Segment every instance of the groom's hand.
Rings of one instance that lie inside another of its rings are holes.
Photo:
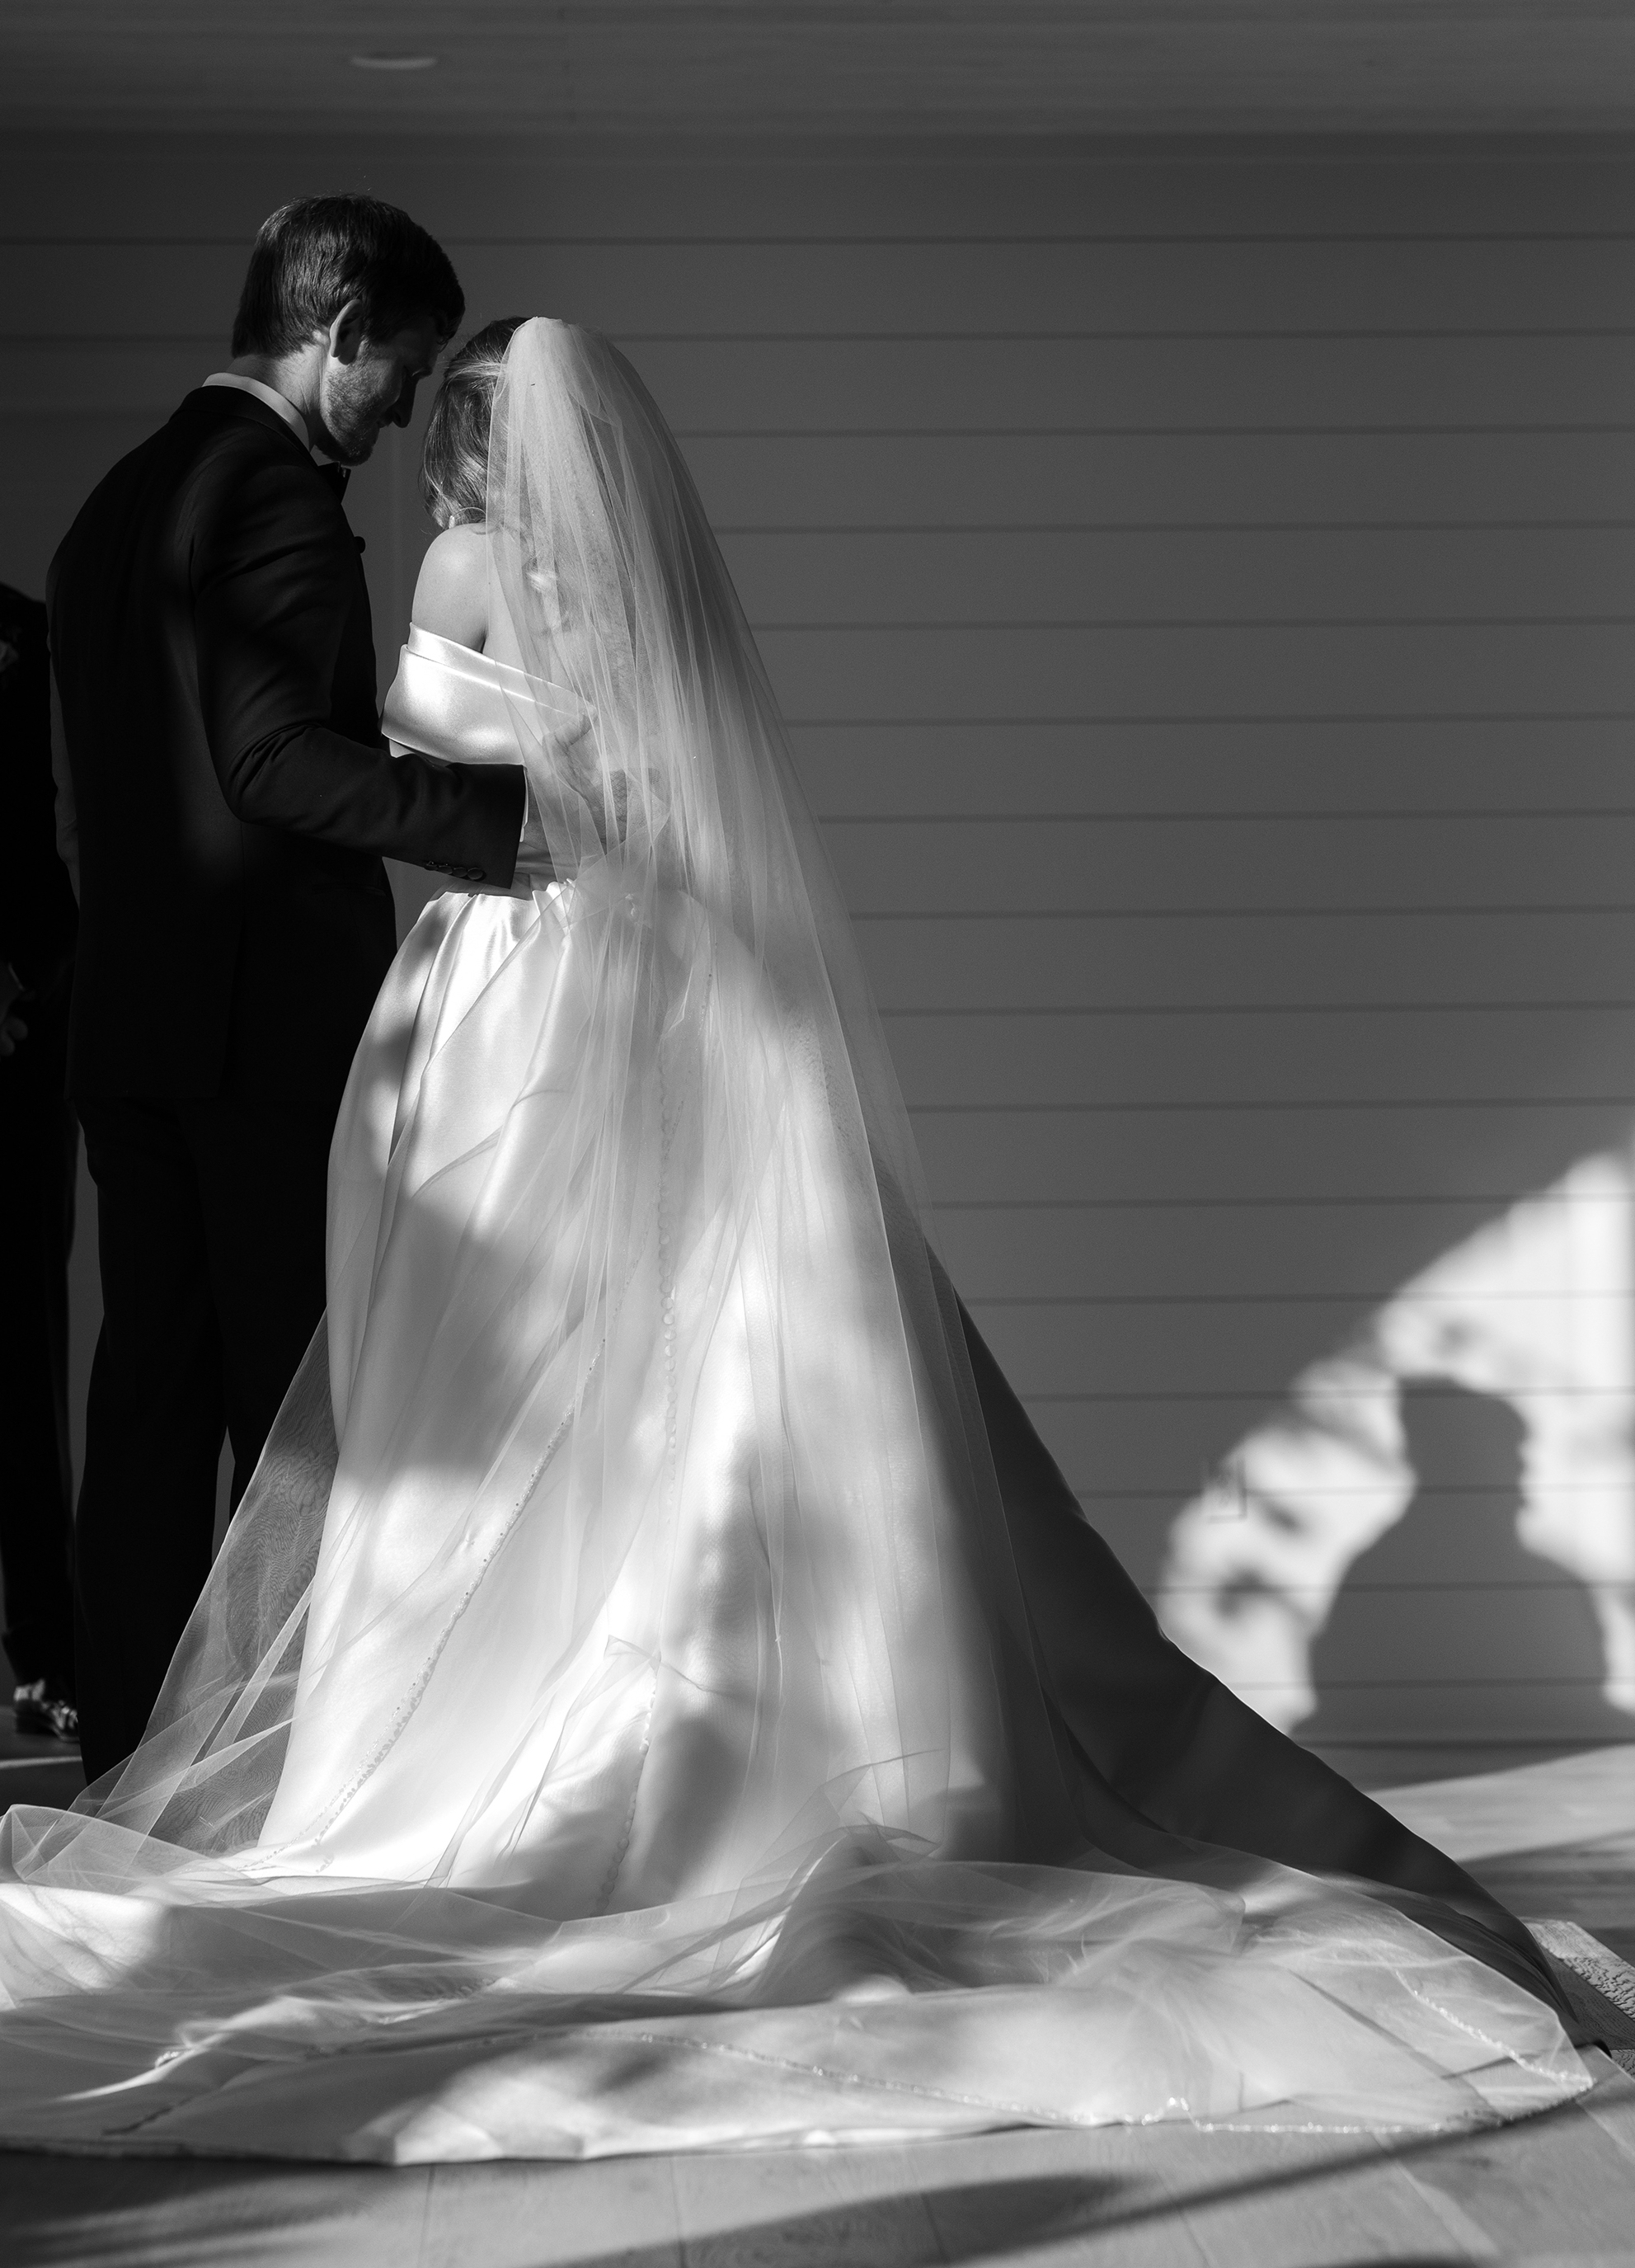
[[[536,806],[532,786],[524,784],[524,817],[513,881],[533,890],[546,889],[556,878],[554,863]]]

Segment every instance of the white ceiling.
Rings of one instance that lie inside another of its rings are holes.
[[[0,0],[0,116],[13,125],[414,127],[683,131],[995,131],[1485,129],[1624,129],[1635,125],[1635,0]],[[366,74],[348,58],[370,51],[432,53],[433,70]]]

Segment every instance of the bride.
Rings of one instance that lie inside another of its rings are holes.
[[[399,742],[462,762],[523,758],[556,876],[547,887],[437,897],[404,943],[358,1051],[331,1153],[327,1310],[133,1759],[65,1814],[14,1809],[0,1845],[0,2139],[64,2146],[408,2160],[670,2150],[1117,2120],[1429,2127],[1521,2114],[1586,2087],[1526,1933],[1455,1869],[1268,1730],[1250,1735],[1200,1672],[1189,1750],[1155,1764],[1147,1670],[1165,1657],[1080,1524],[930,1252],[913,1143],[839,895],[793,775],[774,700],[692,483],[660,415],[622,356],[595,334],[537,319],[491,327],[452,365],[428,436],[426,482],[438,519],[385,725]]]

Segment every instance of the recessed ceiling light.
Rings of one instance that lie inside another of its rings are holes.
[[[439,59],[436,55],[422,54],[400,54],[368,53],[351,55],[350,61],[353,66],[362,70],[385,72],[400,72],[422,70],[434,67]]]

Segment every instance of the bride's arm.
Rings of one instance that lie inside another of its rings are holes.
[[[485,652],[489,633],[490,568],[488,539],[480,525],[457,525],[438,534],[425,555],[412,607],[412,621],[422,629],[479,652]],[[542,750],[561,792],[586,806],[594,831],[605,848],[609,829],[601,777],[594,762],[587,766],[576,753],[590,720],[587,711],[576,718],[566,709],[560,718],[541,717]],[[528,795],[529,822],[524,836],[519,872],[526,869],[524,880],[554,879],[554,873],[536,800],[536,784],[531,781]],[[628,784],[621,773],[611,784],[616,834],[624,838]],[[509,659],[513,639],[502,633],[499,659]]]
[[[412,622],[422,630],[480,653],[486,651],[489,631],[489,545],[482,526],[459,524],[438,534],[425,555],[411,610]],[[575,754],[590,720],[586,712],[576,722],[568,716],[560,732],[547,733],[544,749],[563,792],[586,805],[594,831],[605,848],[609,828],[603,781],[595,764],[587,767]],[[524,885],[553,880],[554,869],[532,783],[528,793],[528,821],[523,837],[518,872]],[[621,773],[610,784],[615,830],[622,841],[627,830],[626,806],[629,784]]]
[[[481,654],[486,649],[488,632],[488,556],[487,538],[481,526],[458,524],[438,534],[424,557],[411,609],[411,622],[424,630]],[[531,788],[525,792],[525,813],[515,875],[510,889],[501,895],[524,895],[554,880],[554,867]]]
[[[419,628],[478,652],[484,652],[488,633],[488,573],[487,537],[480,526],[454,526],[438,534],[425,555],[412,604],[411,619]]]

